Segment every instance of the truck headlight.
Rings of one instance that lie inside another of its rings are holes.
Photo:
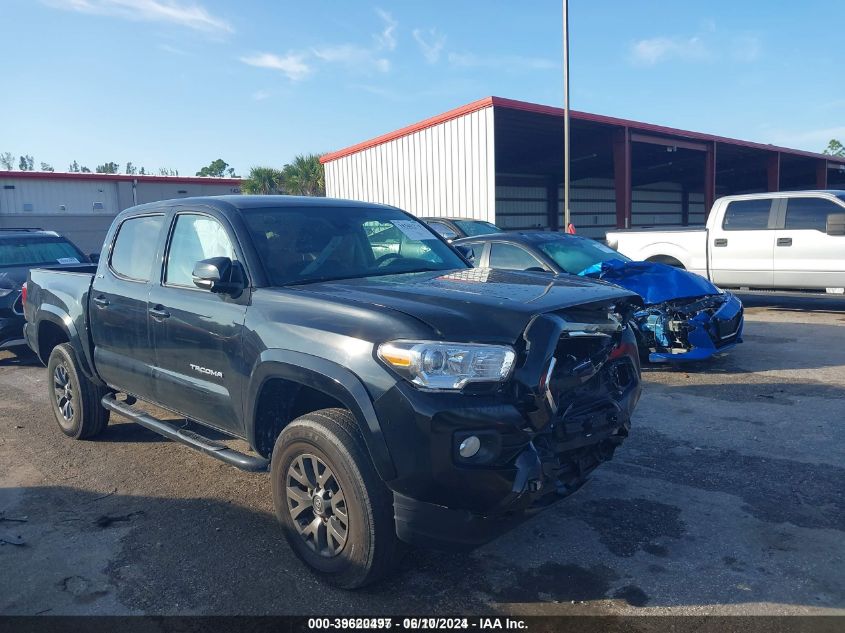
[[[473,344],[433,341],[392,341],[380,344],[376,352],[380,359],[412,383],[424,388],[443,390],[458,390],[471,382],[503,382],[508,378],[513,368],[516,353],[510,346],[502,345]]]

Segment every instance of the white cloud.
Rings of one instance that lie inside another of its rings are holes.
[[[240,61],[251,66],[281,71],[287,78],[293,81],[297,81],[306,77],[312,70],[306,61],[303,54],[290,52],[282,57],[271,53],[260,53],[251,56],[241,57]]]
[[[438,61],[445,44],[446,39],[445,35],[440,34],[436,29],[431,29],[427,32],[424,32],[420,29],[414,29],[412,34],[427,61],[432,64]]]
[[[158,49],[164,52],[184,56],[189,55],[189,53],[184,50],[174,46],[164,43],[156,45]]]
[[[769,132],[768,135],[772,143],[787,147],[792,147],[805,148],[811,151],[821,152],[827,145],[831,139],[845,139],[845,126],[833,126],[835,127],[820,128],[811,130],[795,131],[774,130]]]
[[[319,59],[325,62],[343,65],[355,71],[365,73],[376,71],[384,73],[389,71],[391,66],[389,59],[378,55],[370,49],[350,44],[344,44],[312,49],[313,54]]]
[[[453,53],[448,54],[448,61],[454,66],[468,68],[490,67],[508,71],[535,70],[543,70],[555,68],[559,65],[551,60],[544,58],[528,57],[513,55],[481,57],[471,53]]]
[[[668,37],[658,37],[640,40],[634,43],[631,49],[632,60],[636,63],[642,65],[654,65],[661,62],[673,59],[679,59],[687,61],[700,61],[710,58],[711,54],[700,37],[696,36],[688,38]]]
[[[267,91],[263,90],[259,90],[254,92],[251,96],[254,101],[262,101],[267,99],[271,96]]]
[[[43,0],[44,3],[55,8],[97,15],[113,16],[138,21],[163,22],[207,32],[233,32],[233,27],[226,21],[209,13],[204,7],[196,3],[173,0]]]
[[[377,8],[376,12],[385,24],[383,30],[378,34],[374,36],[378,48],[390,51],[395,50],[397,43],[396,31],[398,26],[398,21],[394,19],[392,15],[386,11]]]

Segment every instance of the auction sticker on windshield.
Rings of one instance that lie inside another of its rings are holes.
[[[410,239],[419,241],[424,240],[432,240],[437,239],[432,233],[421,224],[419,222],[411,220],[391,220],[391,223]]]
[[[78,259],[74,257],[65,257],[61,258],[58,258],[57,260],[59,264],[69,264],[80,263]]]

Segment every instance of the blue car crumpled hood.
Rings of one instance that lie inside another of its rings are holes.
[[[579,275],[600,279],[615,284],[640,295],[646,305],[654,305],[677,299],[700,297],[722,293],[717,287],[702,276],[664,264],[641,261],[626,262],[618,259],[613,259],[590,267],[579,273]]]

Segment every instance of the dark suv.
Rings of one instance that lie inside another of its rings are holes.
[[[24,317],[21,297],[23,284],[30,269],[36,267],[66,266],[87,263],[88,260],[76,246],[58,233],[37,228],[0,228],[0,349],[5,349],[25,346],[23,335]]]
[[[635,338],[625,322],[638,296],[610,284],[573,277],[551,279],[541,274],[475,269],[437,233],[397,208],[349,201],[273,196],[225,196],[167,201],[131,208],[114,219],[97,268],[31,271],[26,306],[28,342],[48,366],[48,395],[61,431],[74,438],[91,438],[104,431],[111,411],[241,469],[270,472],[276,512],[291,546],[310,567],[338,586],[357,587],[377,579],[399,560],[400,543],[472,547],[491,539],[523,515],[575,490],[625,439],[640,391],[640,370]],[[248,443],[252,452],[245,453],[132,406],[139,398]]]

